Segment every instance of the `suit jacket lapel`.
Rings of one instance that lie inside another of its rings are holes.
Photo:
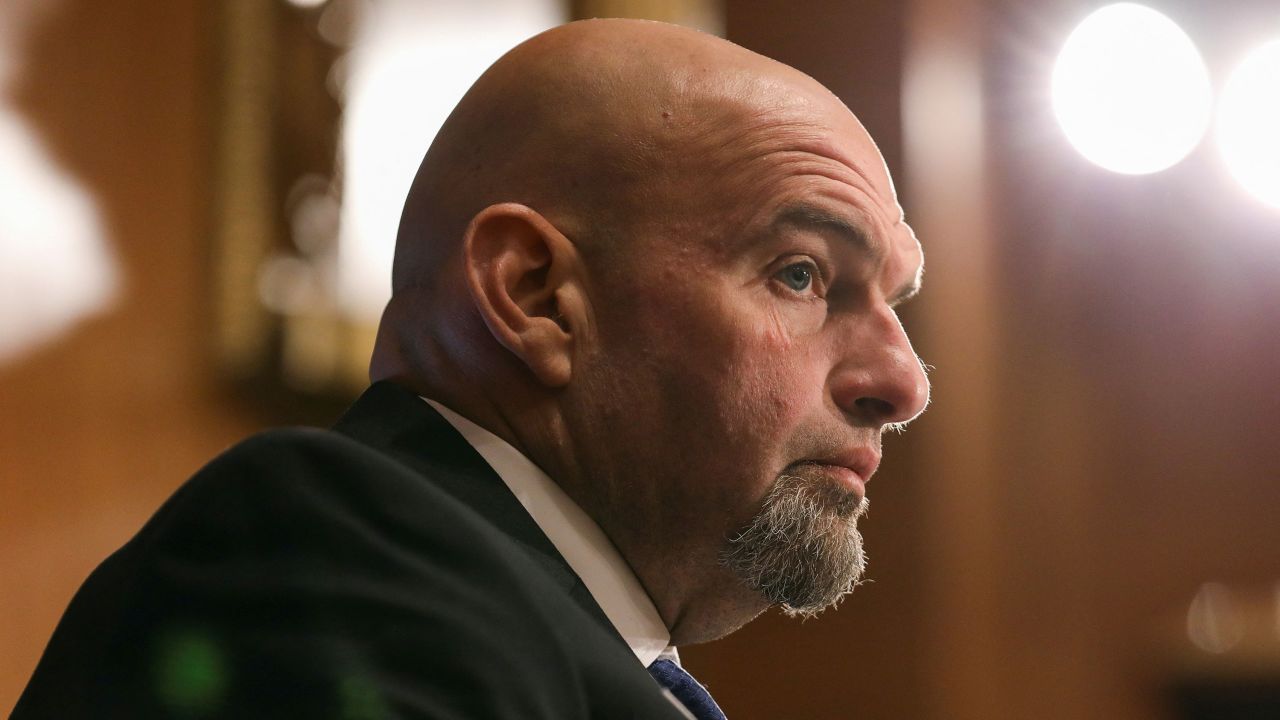
[[[578,604],[622,641],[616,630],[580,579],[500,478],[450,423],[414,393],[388,381],[382,381],[372,385],[338,421],[334,429],[394,457],[478,513],[524,548],[531,558],[565,589]]]

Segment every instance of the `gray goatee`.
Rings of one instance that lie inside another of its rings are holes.
[[[857,528],[857,519],[866,512],[868,502],[822,475],[805,473],[802,465],[778,477],[764,500],[761,510],[739,534],[730,539],[720,561],[772,603],[780,604],[789,616],[811,617],[836,604],[859,583],[866,566],[862,538]]]

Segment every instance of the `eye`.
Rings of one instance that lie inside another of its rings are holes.
[[[812,289],[817,268],[810,262],[805,261],[791,264],[776,273],[775,278],[792,291],[799,293],[803,293]]]

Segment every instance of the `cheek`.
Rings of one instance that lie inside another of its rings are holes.
[[[741,339],[735,353],[739,357],[743,376],[751,378],[759,385],[759,393],[772,397],[772,402],[783,414],[790,415],[820,396],[823,380],[822,372],[823,354],[815,328],[822,323],[810,307],[781,307],[774,305],[754,327],[747,327],[738,335]]]
[[[730,392],[723,412],[728,426],[745,442],[753,444],[757,451],[769,453],[767,461],[774,464],[792,459],[783,457],[797,429],[821,407],[824,384],[823,364],[820,351],[808,336],[797,334],[788,318],[774,314],[767,314],[753,322],[743,323],[726,348],[727,365],[725,375]]]
[[[615,315],[608,345],[627,356],[637,404],[652,412],[671,434],[681,433],[684,437],[670,439],[700,447],[707,463],[737,462],[743,470],[761,471],[761,465],[774,465],[785,453],[783,445],[821,400],[823,381],[815,334],[806,326],[813,323],[814,309],[801,304],[781,305],[769,299],[745,296],[739,287],[695,286],[669,278],[670,282],[648,283],[630,287],[621,312]]]

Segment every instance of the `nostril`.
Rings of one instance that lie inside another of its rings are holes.
[[[879,421],[886,422],[893,416],[895,409],[893,404],[885,400],[874,397],[862,397],[855,400],[855,405],[864,413],[869,417]]]

